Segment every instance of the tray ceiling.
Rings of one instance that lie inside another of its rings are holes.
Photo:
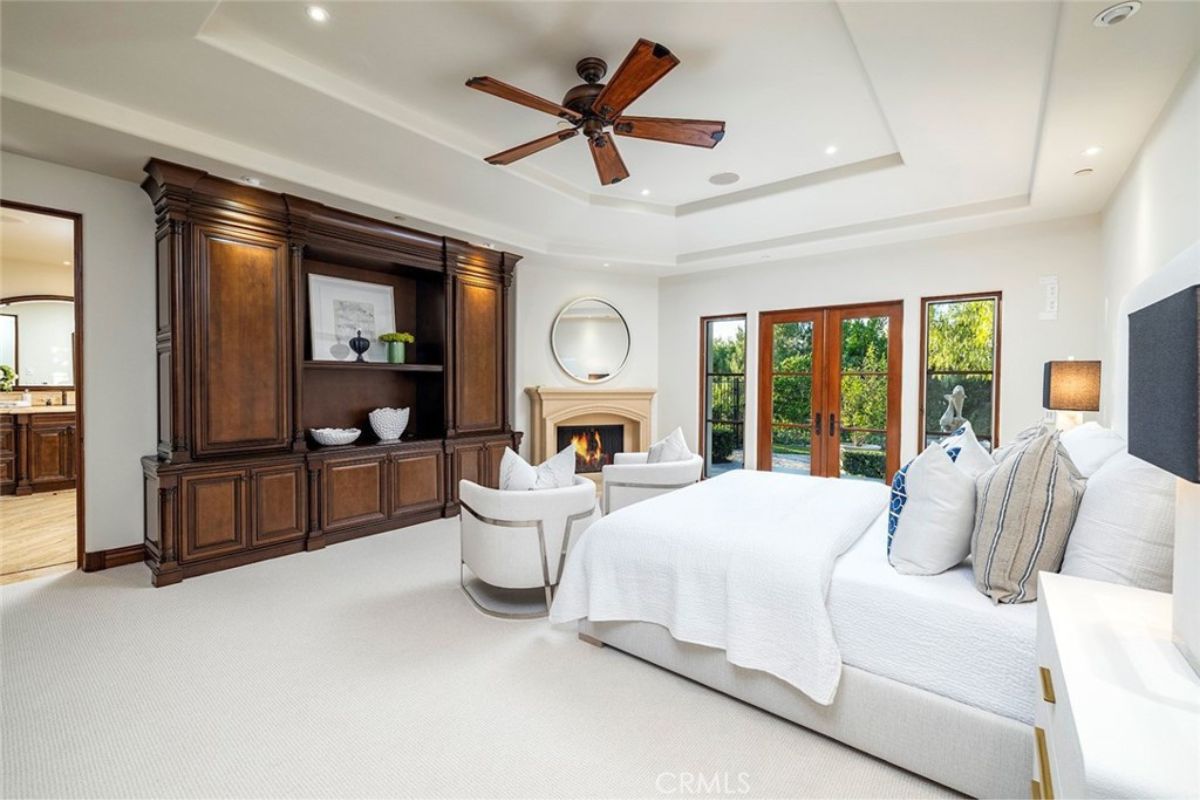
[[[1153,3],[1118,28],[1096,29],[1090,19],[1104,3],[456,3],[333,3],[328,23],[314,24],[297,2],[47,3],[6,2],[0,8],[4,148],[133,178],[151,154],[223,166],[231,178],[253,173],[271,188],[298,187],[576,265],[680,272],[878,240],[1099,210],[1200,44],[1200,5]],[[464,88],[464,79],[484,73],[555,100],[578,81],[572,67],[583,55],[601,56],[614,68],[638,36],[666,43],[683,63],[629,108],[634,114],[726,119],[728,135],[713,151],[623,138],[617,140],[632,178],[601,188],[582,139],[539,153],[513,167],[489,167],[481,157],[554,130],[554,118]],[[727,171],[741,176],[734,185],[713,185],[707,178]],[[1105,150],[1085,163],[1081,150],[1095,143]],[[1072,174],[1085,165],[1096,169],[1088,181]],[[39,127],[53,122],[55,135],[39,135]]]

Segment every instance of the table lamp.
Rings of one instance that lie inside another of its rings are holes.
[[[1043,381],[1043,408],[1057,412],[1057,427],[1063,430],[1076,426],[1082,421],[1082,411],[1099,411],[1101,384],[1101,361],[1045,361]]]

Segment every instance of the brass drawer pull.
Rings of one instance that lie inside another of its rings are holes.
[[[1055,694],[1052,682],[1052,678],[1050,670],[1046,667],[1039,667],[1042,690],[1042,695],[1045,702],[1053,704],[1056,702]]]
[[[1035,726],[1035,735],[1037,754],[1040,770],[1042,797],[1046,800],[1053,800],[1054,795],[1046,737],[1044,729]]]

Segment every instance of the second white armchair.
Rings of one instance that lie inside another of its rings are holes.
[[[703,456],[693,454],[687,460],[647,464],[648,452],[635,453],[619,453],[614,456],[614,464],[603,466],[603,505],[605,515],[628,505],[698,482],[701,477],[704,463]]]

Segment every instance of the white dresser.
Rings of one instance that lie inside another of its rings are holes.
[[[1053,798],[1200,797],[1200,679],[1171,642],[1172,595],[1043,572],[1039,580],[1037,651],[1039,667],[1033,761],[1033,797]]]

